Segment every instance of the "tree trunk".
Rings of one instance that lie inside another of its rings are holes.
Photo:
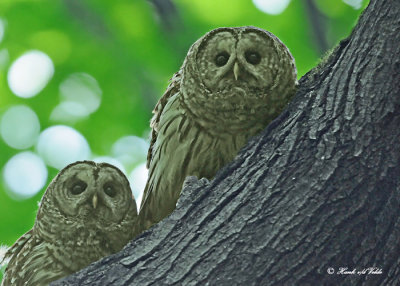
[[[350,37],[339,44],[329,58],[302,78],[296,96],[285,111],[265,129],[263,133],[249,142],[233,162],[220,171],[212,182],[190,178],[186,182],[176,210],[167,218],[137,238],[118,254],[108,257],[52,285],[300,285],[400,285],[400,0],[372,0]],[[355,274],[343,274],[340,267],[348,267],[347,271],[355,270]]]

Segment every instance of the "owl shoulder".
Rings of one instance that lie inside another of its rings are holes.
[[[170,84],[168,86],[166,91],[157,103],[153,111],[153,116],[151,120],[150,127],[152,128],[150,144],[147,157],[147,168],[149,168],[151,159],[152,157],[152,153],[153,147],[155,143],[159,129],[159,125],[161,116],[168,102],[171,97],[179,92],[182,74],[181,70],[176,73],[173,76],[170,80]]]

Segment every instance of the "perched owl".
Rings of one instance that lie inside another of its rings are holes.
[[[139,215],[139,219],[145,229],[161,220],[174,210],[185,178],[190,175],[209,179],[213,178],[218,170],[234,158],[250,137],[260,132],[280,113],[295,93],[296,85],[296,69],[294,60],[288,49],[276,36],[262,29],[246,26],[248,27],[219,28],[209,32],[192,45],[180,70],[173,77],[165,93],[156,106],[151,124],[152,136],[148,157],[149,178],[144,192]]]
[[[91,161],[75,162],[68,166],[59,173],[48,187],[41,201],[33,228],[18,239],[8,251],[5,258],[9,261],[3,279],[2,285],[47,285],[51,282],[75,272],[103,257],[119,251],[136,235],[137,212],[135,200],[132,195],[128,180],[122,172],[114,166],[104,163],[97,164]]]

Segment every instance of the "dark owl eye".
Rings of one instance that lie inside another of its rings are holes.
[[[106,184],[103,188],[106,195],[110,197],[115,197],[116,193],[116,191],[114,187],[108,184]]]
[[[71,191],[71,193],[74,195],[78,195],[84,192],[87,186],[87,184],[81,181],[80,181],[76,183],[72,186]]]
[[[259,63],[260,63],[261,59],[260,53],[252,51],[247,51],[245,54],[246,61],[250,63],[251,64],[255,65]]]
[[[215,58],[215,64],[220,67],[224,66],[228,61],[230,56],[229,55],[227,52],[222,52],[218,54]]]

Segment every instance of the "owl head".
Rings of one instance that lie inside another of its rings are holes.
[[[80,162],[76,162],[64,168],[53,180],[48,187],[44,195],[40,204],[34,228],[35,231],[40,232],[45,235],[50,231],[60,233],[74,229],[80,229],[84,228],[93,230],[108,231],[112,232],[122,227],[123,224],[131,224],[132,230],[137,214],[136,204],[128,181],[125,175],[117,168],[112,165],[105,163],[97,163],[90,161],[84,161]]]
[[[248,121],[264,119],[253,115],[257,114],[265,118],[275,117],[287,103],[287,99],[294,94],[296,83],[296,69],[294,60],[287,47],[275,36],[270,32],[254,27],[248,27],[219,28],[211,31],[194,43],[189,51],[182,68],[182,79],[181,84],[184,101],[192,110],[200,110],[222,115],[217,116],[217,120],[223,120],[225,112],[235,112],[239,121],[244,119]]]

